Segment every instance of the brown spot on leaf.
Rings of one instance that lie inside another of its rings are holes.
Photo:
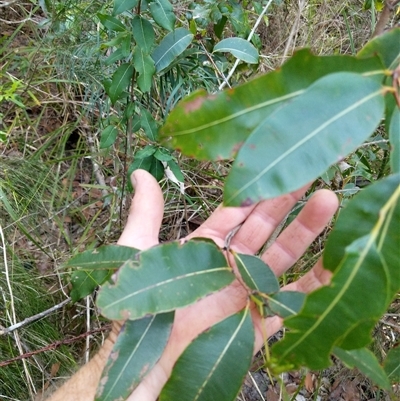
[[[205,96],[202,96],[195,99],[183,105],[186,114],[188,114],[191,112],[198,110],[206,100],[211,100],[215,99],[217,95],[209,95]]]
[[[244,207],[250,206],[254,204],[253,200],[249,198],[246,198],[241,204],[241,205],[239,206]]]
[[[140,372],[139,377],[141,377],[141,378],[145,376],[148,373],[150,366],[151,365],[147,364],[143,366]]]
[[[244,142],[242,141],[237,143],[233,146],[232,151],[232,156],[235,156],[240,149],[243,145]]]
[[[130,318],[131,314],[128,310],[123,310],[120,312],[121,320],[128,320]]]
[[[189,114],[189,113],[199,109],[203,103],[206,99],[205,97],[200,97],[183,105],[184,108],[186,113]]]

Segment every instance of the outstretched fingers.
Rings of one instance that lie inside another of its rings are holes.
[[[292,266],[293,266],[319,234],[324,230],[338,208],[338,200],[335,194],[328,190],[321,190],[314,193],[302,210],[292,223],[280,234],[276,240],[266,251],[261,257],[274,271],[277,276],[279,276]]]

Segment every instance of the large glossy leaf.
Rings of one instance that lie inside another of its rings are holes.
[[[288,363],[293,367],[305,365],[313,369],[322,369],[330,364],[329,356],[335,346],[347,350],[363,348],[370,343],[373,327],[387,308],[391,300],[400,289],[400,270],[398,266],[398,251],[400,247],[400,235],[398,224],[400,220],[400,189],[399,184],[388,198],[386,192],[381,193],[378,183],[366,189],[365,193],[369,193],[368,203],[373,203],[375,198],[381,206],[378,218],[368,234],[356,240],[346,248],[345,253],[333,276],[331,284],[308,295],[304,306],[298,315],[285,320],[286,326],[290,328],[284,339],[273,347],[272,351],[280,363]],[[359,194],[350,203],[358,203],[360,209],[366,201]]]
[[[153,17],[157,24],[166,29],[172,31],[174,27],[176,19],[173,11],[173,7],[168,0],[152,0],[149,4],[150,11]]]
[[[393,70],[399,65],[400,59],[400,28],[396,28],[374,38],[361,49],[357,56],[359,58],[369,57],[373,55],[379,56],[384,64],[385,68]],[[388,95],[386,98],[386,113],[385,122],[386,130],[389,131],[389,129],[393,112],[397,106],[393,95]],[[388,86],[392,86],[392,76],[386,75],[383,80],[384,84]]]
[[[143,52],[141,48],[137,47],[135,50],[133,57],[133,64],[135,68],[138,73],[137,82],[139,89],[143,92],[147,92],[151,90],[152,84],[152,78],[155,72],[155,68],[153,59],[148,55]]]
[[[193,38],[193,34],[185,28],[178,28],[167,35],[154,50],[151,55],[155,63],[156,71],[158,72],[166,68],[171,65],[180,54],[188,47],[191,42]]]
[[[300,94],[311,84],[325,75],[340,71],[358,72],[359,73],[382,70],[383,66],[378,57],[362,60],[347,56],[326,56],[320,57],[312,55],[309,50],[303,49],[298,52],[278,70],[255,79],[233,89],[228,89],[215,95],[207,95],[205,91],[198,91],[187,97],[171,112],[161,131],[161,138],[166,145],[178,149],[188,156],[203,160],[213,160],[226,159],[234,157],[244,142],[257,126],[270,114],[284,103]],[[383,73],[373,76],[380,82],[383,78]],[[304,115],[300,121],[306,120]]]
[[[274,273],[261,259],[256,256],[236,253],[234,253],[235,262],[242,279],[245,284],[251,291],[255,291],[267,294],[278,292],[280,287],[277,279]]]
[[[381,85],[375,81],[354,73],[336,73],[322,78],[309,87],[306,92],[289,102],[267,118],[250,136],[240,150],[225,184],[224,203],[231,206],[249,205],[264,199],[275,197],[298,189],[326,171],[330,165],[346,156],[371,135],[380,122],[384,112],[384,99]]]
[[[388,306],[386,291],[389,280],[385,273],[385,269],[373,240],[368,236],[354,242],[351,247],[347,247],[347,254],[335,275],[330,286],[325,287],[308,295],[304,306],[300,314],[285,320],[285,325],[290,329],[283,340],[276,344],[272,349],[273,355],[277,356],[280,364],[290,364],[290,369],[306,366],[312,369],[323,369],[330,365],[330,355],[335,345],[347,349],[355,349],[365,347],[371,340],[370,335],[375,323]],[[336,343],[350,336],[352,340],[351,346],[347,347]]]
[[[388,378],[384,370],[378,361],[376,357],[371,351],[366,348],[357,349],[349,351],[345,350],[335,347],[334,354],[339,358],[350,368],[356,367],[360,371],[370,378],[374,383],[382,388],[389,389],[390,385]]]
[[[145,317],[139,320],[125,322],[111,352],[101,378],[96,396],[96,401],[106,401],[126,399],[158,361],[163,352],[169,338],[171,332],[174,315],[173,311],[168,313]]]
[[[145,54],[149,54],[154,44],[155,40],[155,34],[151,23],[147,20],[139,16],[135,16],[132,21],[133,36],[137,44]]]
[[[224,39],[217,43],[214,47],[213,52],[228,52],[237,58],[251,64],[257,64],[259,58],[257,49],[249,42],[244,39],[236,37]]]
[[[390,124],[389,131],[389,137],[391,149],[390,160],[391,168],[392,172],[396,173],[400,173],[400,109],[396,107],[393,112]]]
[[[346,247],[358,238],[362,237],[369,234],[379,222],[381,218],[381,211],[388,207],[388,201],[393,198],[393,202],[396,202],[396,195],[398,198],[398,190],[400,183],[400,174],[395,174],[375,183],[359,193],[352,202],[348,203],[345,208],[341,210],[337,221],[331,233],[325,246],[323,257],[324,268],[334,271],[340,263],[345,254]],[[387,246],[394,240],[394,244],[388,249],[393,249],[399,241],[399,231],[393,228],[393,238],[386,238]],[[393,224],[396,224],[396,220],[392,220]]]
[[[186,349],[175,364],[170,378],[160,394],[160,401],[206,401],[213,400],[234,401],[239,391],[242,382],[251,362],[254,344],[254,330],[248,306],[244,311],[234,315],[217,324],[198,336]]]
[[[225,257],[216,245],[208,241],[197,240],[188,242],[182,245],[177,242],[166,243],[141,252],[136,263],[128,262],[120,269],[115,285],[106,284],[100,291],[97,302],[103,315],[111,319],[136,319],[149,314],[167,312],[187,305],[210,293],[217,291],[231,283],[235,277],[227,263]]]
[[[400,28],[395,28],[381,35],[374,38],[370,41],[361,49],[357,55],[357,57],[362,58],[368,57],[376,54],[380,56],[386,68],[393,69],[399,64],[400,60]]]
[[[127,10],[129,10],[133,8],[138,4],[138,0],[114,0],[113,14],[114,16],[122,13]]]
[[[101,23],[108,29],[112,31],[119,32],[123,32],[127,29],[126,28],[123,23],[116,18],[105,14],[102,14],[98,13],[97,15]]]
[[[112,103],[114,104],[120,98],[123,93],[128,87],[131,81],[132,75],[133,77],[134,67],[129,63],[125,63],[118,67],[118,68],[113,75],[111,84],[109,87],[105,87]]]

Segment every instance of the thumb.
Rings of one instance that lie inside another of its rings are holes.
[[[152,175],[144,170],[135,170],[131,177],[131,181],[135,190],[134,196],[129,213],[126,225],[117,243],[120,245],[128,246],[143,250],[158,244],[158,238],[162,220],[164,204],[162,191],[158,183]]]

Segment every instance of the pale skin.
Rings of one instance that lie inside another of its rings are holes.
[[[161,359],[129,397],[128,401],[156,401],[172,370],[174,364],[187,345],[198,335],[209,327],[243,308],[246,304],[247,292],[237,280],[221,291],[205,298],[194,304],[177,311],[171,336]],[[304,195],[306,188],[302,188],[296,192],[250,206],[241,208],[229,208],[220,206],[198,229],[186,238],[205,237],[213,239],[222,248],[227,237],[232,230],[241,225],[231,240],[230,247],[237,252],[251,254],[257,253],[299,199]],[[279,236],[261,257],[274,271],[277,276],[281,275],[296,263],[316,237],[322,232],[338,208],[338,200],[333,192],[321,189],[314,194],[296,218]],[[159,231],[163,216],[164,203],[161,189],[155,179],[144,170],[136,170],[132,177],[135,193],[126,226],[117,244],[133,247],[144,250],[158,244]],[[97,354],[55,393],[47,401],[93,401],[102,371],[120,329],[120,323],[114,321],[112,331]],[[309,292],[330,282],[331,273],[323,268],[321,259],[311,270],[297,281],[288,285],[282,289]],[[251,311],[256,334],[255,352],[260,349],[266,339],[280,329],[283,321],[278,317],[263,319],[254,307]]]

